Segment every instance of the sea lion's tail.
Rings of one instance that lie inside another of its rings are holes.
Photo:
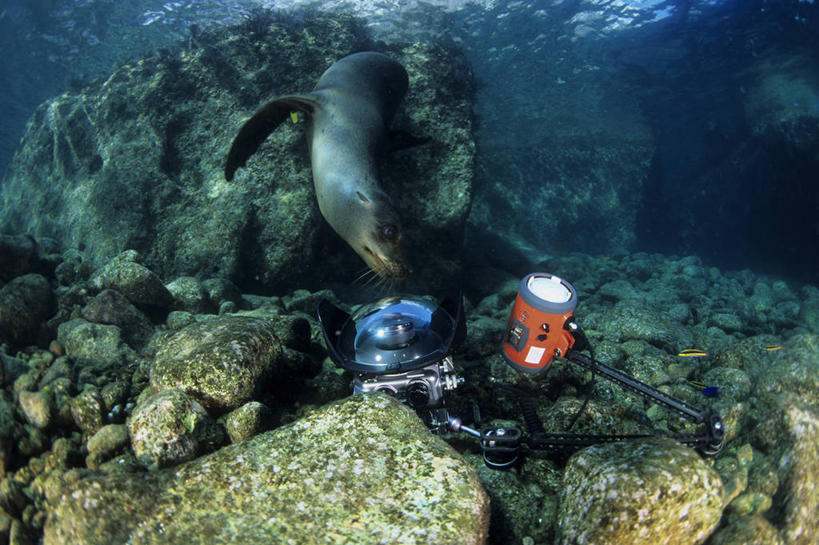
[[[228,154],[224,172],[226,180],[232,180],[237,169],[244,166],[249,158],[254,154],[265,139],[294,111],[302,111],[311,116],[318,107],[318,103],[314,97],[307,95],[290,95],[273,100],[260,109],[244,124],[235,138]]]

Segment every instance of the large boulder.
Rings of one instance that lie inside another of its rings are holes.
[[[472,467],[447,444],[430,433],[412,411],[391,398],[379,394],[355,396],[324,407],[286,427],[254,437],[174,468],[147,473],[96,475],[71,484],[54,483],[47,491],[48,511],[44,540],[45,545],[68,543],[79,545],[118,543],[151,544],[183,543],[187,544],[240,543],[246,545],[276,543],[437,544],[441,543],[482,544],[487,536],[489,507],[487,497]]]
[[[268,288],[327,277],[348,283],[362,267],[360,259],[333,234],[320,215],[312,187],[309,160],[302,127],[280,126],[230,184],[223,177],[225,155],[240,126],[258,107],[278,95],[311,91],[322,72],[343,55],[372,46],[361,23],[349,16],[313,16],[257,18],[255,27],[243,26],[196,34],[184,50],[166,50],[158,56],[119,68],[107,78],[78,92],[66,93],[40,106],[29,122],[19,148],[0,186],[0,231],[53,237],[66,248],[82,247],[97,267],[128,248],[140,252],[145,266],[165,279],[178,276],[229,277],[241,284],[261,284]],[[418,277],[426,271],[435,279],[457,253],[470,204],[474,149],[471,120],[471,80],[467,64],[457,52],[432,45],[381,45],[383,51],[406,66],[411,87],[393,126],[424,138],[428,143],[384,158],[383,183],[403,218],[410,264]]]
[[[703,543],[719,523],[723,505],[723,485],[719,475],[692,450],[666,438],[603,445],[586,448],[571,458],[565,472],[559,515],[559,544],[581,544],[611,545],[626,543],[684,543],[694,545]]]

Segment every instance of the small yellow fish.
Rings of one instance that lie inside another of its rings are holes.
[[[295,125],[298,121],[298,113],[296,112],[291,112],[290,115],[291,120]]]
[[[708,357],[709,355],[707,351],[699,349],[684,349],[677,354],[677,356],[682,357]]]
[[[764,351],[771,352],[780,350],[784,347],[781,345],[768,345],[764,347],[763,348]]]

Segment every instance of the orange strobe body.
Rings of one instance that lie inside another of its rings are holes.
[[[523,278],[512,310],[504,337],[502,353],[507,363],[520,372],[532,374],[541,372],[546,370],[554,357],[563,356],[574,345],[575,339],[565,326],[572,319],[577,303],[577,295],[575,289],[566,281],[548,273],[532,273]]]

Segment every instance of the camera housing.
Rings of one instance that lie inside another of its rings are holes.
[[[326,300],[319,301],[318,318],[330,357],[340,367],[354,373],[354,393],[382,392],[395,397],[415,409],[431,428],[445,427],[449,416],[445,409],[447,392],[455,390],[462,381],[457,375],[450,352],[463,342],[466,333],[461,296],[444,298],[440,303],[429,297],[399,295],[383,298],[361,307],[351,315]]]

